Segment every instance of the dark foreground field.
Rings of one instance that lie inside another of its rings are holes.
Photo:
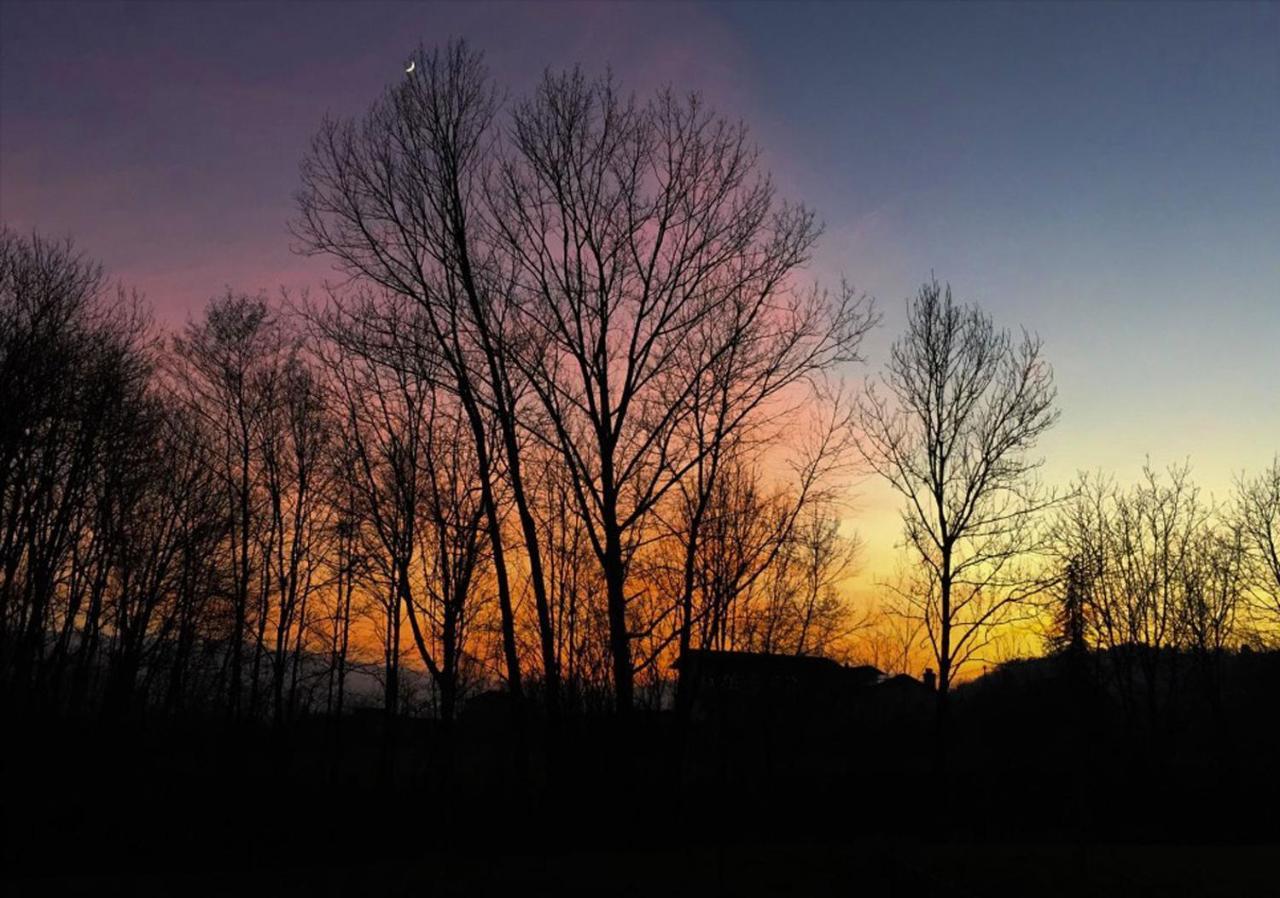
[[[615,851],[503,852],[473,849],[452,854],[429,850],[416,857],[373,864],[315,865],[232,872],[213,867],[185,872],[62,876],[19,881],[13,895],[133,896],[206,895],[348,896],[495,895],[751,896],[760,895],[839,896],[1136,896],[1273,896],[1279,854],[1274,846],[971,844],[936,845],[872,839],[856,843],[800,844],[750,843],[683,849],[643,847]]]
[[[1280,893],[1280,745],[1276,718],[1277,656],[1262,654],[1232,662],[1208,701],[1188,674],[1174,703],[1153,706],[1154,718],[1043,666],[1013,667],[957,693],[948,753],[938,757],[932,715],[918,701],[776,709],[708,716],[682,727],[671,712],[563,720],[556,726],[533,714],[521,737],[505,716],[467,714],[448,732],[429,722],[358,715],[339,722],[315,717],[284,727],[229,725],[219,719],[184,723],[28,721],[7,728],[3,741],[3,878],[14,895],[819,895],[1274,895]]]

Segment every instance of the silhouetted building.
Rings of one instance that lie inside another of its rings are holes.
[[[880,726],[891,720],[901,722],[904,716],[918,715],[932,705],[937,683],[931,678],[932,671],[926,669],[923,681],[904,673],[884,678],[875,688],[872,693],[873,714],[878,715]]]
[[[881,689],[886,691],[899,690],[927,690],[932,691],[933,687],[928,676],[932,671],[926,671],[926,678],[924,682],[904,673],[884,678],[879,685]]]
[[[679,672],[677,702],[687,707],[694,720],[731,715],[774,716],[780,713],[800,713],[844,701],[859,691],[878,684],[883,679],[883,673],[871,665],[847,666],[826,658],[808,656],[734,651],[690,650],[673,665]]]

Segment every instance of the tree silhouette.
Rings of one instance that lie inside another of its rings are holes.
[[[506,544],[497,496],[500,457],[494,453],[492,436],[498,433],[519,508],[542,634],[544,673],[549,682],[556,679],[537,532],[524,493],[515,417],[518,390],[506,357],[505,320],[510,311],[506,272],[483,237],[479,217],[483,215],[497,98],[480,55],[458,42],[442,52],[417,52],[413,76],[388,90],[359,123],[326,120],[303,163],[298,219],[292,226],[304,252],[329,255],[344,272],[412,304],[414,315],[399,320],[414,328],[408,338],[438,378],[447,379],[465,414],[479,468],[479,481],[498,591],[508,689],[517,697],[523,692]]]
[[[505,490],[514,503],[534,602],[545,683],[554,706],[558,660],[538,522],[523,471],[536,454],[556,457],[604,581],[614,685],[620,710],[633,705],[633,636],[649,625],[629,616],[628,578],[637,547],[646,541],[656,507],[699,466],[715,468],[720,449],[771,403],[857,354],[858,343],[875,320],[867,303],[845,290],[837,298],[792,284],[819,231],[810,212],[778,203],[743,129],[712,116],[696,97],[683,101],[666,91],[645,106],[622,98],[610,82],[590,83],[579,73],[547,77],[532,98],[513,108],[509,133],[496,127],[497,97],[479,56],[458,43],[441,53],[418,53],[414,75],[388,93],[360,124],[326,122],[304,165],[297,233],[306,251],[331,255],[345,272],[414,303],[413,351],[433,358],[467,414],[479,463],[502,618],[509,687],[521,690],[512,585],[498,493]]]
[[[1019,610],[1020,602],[1038,588],[1038,579],[1017,563],[1037,545],[1036,516],[1050,505],[1053,497],[1039,492],[1032,477],[1040,462],[1028,455],[1041,435],[1057,421],[1051,371],[1042,357],[1040,341],[1024,333],[1020,341],[995,328],[990,318],[977,308],[958,305],[936,280],[925,284],[908,304],[907,332],[894,344],[885,375],[869,387],[860,410],[861,450],[868,463],[906,500],[902,514],[906,542],[919,559],[924,576],[921,588],[905,597],[923,622],[938,665],[938,709],[943,718],[949,690],[957,669],[984,645],[994,628]]]
[[[1079,559],[1069,559],[1062,578],[1062,591],[1059,603],[1056,607],[1050,644],[1054,651],[1067,654],[1072,657],[1078,657],[1088,649],[1087,635],[1088,627],[1087,621],[1088,587],[1083,564]]]
[[[579,72],[547,76],[535,94],[513,112],[512,147],[502,166],[502,191],[494,216],[514,268],[513,285],[524,339],[514,356],[545,414],[546,428],[530,435],[559,456],[604,579],[616,701],[623,712],[632,707],[634,670],[628,574],[656,507],[678,485],[783,392],[857,355],[858,342],[875,319],[866,304],[847,291],[834,298],[792,284],[818,233],[812,214],[801,207],[779,205],[743,129],[708,113],[697,96],[682,100],[665,90],[644,106],[622,95],[611,81],[590,82]],[[694,421],[707,397],[721,404],[713,440]]]
[[[1251,569],[1251,577],[1256,611],[1273,625],[1280,619],[1280,456],[1276,456],[1268,468],[1253,478],[1241,478],[1237,487],[1237,510],[1238,524],[1246,543]]]

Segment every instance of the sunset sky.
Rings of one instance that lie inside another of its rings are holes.
[[[1280,447],[1280,12],[1278,4],[690,4],[156,3],[4,3],[0,3],[0,219],[18,229],[70,235],[125,283],[143,290],[164,323],[179,324],[227,286],[248,291],[321,284],[328,266],[291,255],[288,232],[299,159],[323,114],[358,115],[389,81],[403,76],[403,61],[419,40],[429,45],[462,36],[484,50],[498,80],[519,96],[545,68],[581,63],[592,73],[610,65],[625,86],[700,89],[722,113],[747,121],[784,196],[812,205],[827,227],[811,273],[834,285],[842,275],[881,303],[885,323],[869,343],[870,369],[878,367],[903,320],[903,301],[932,272],[1007,325],[1039,331],[1057,375],[1063,420],[1042,445],[1051,481],[1098,466],[1132,480],[1147,453],[1158,467],[1189,457],[1205,490],[1224,496],[1236,471],[1259,469]],[[889,572],[896,529],[892,497],[868,479],[851,520],[868,539],[868,575]]]

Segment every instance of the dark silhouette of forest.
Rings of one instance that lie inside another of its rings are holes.
[[[284,894],[654,893],[1094,894],[1127,883],[1125,894],[1260,894],[1274,884],[1280,797],[1280,463],[1240,478],[1229,500],[1206,501],[1183,466],[1125,485],[1098,473],[1058,487],[1041,482],[1037,441],[1059,419],[1052,371],[1038,336],[1008,330],[931,278],[907,304],[907,322],[881,372],[865,371],[861,343],[880,318],[869,297],[806,282],[805,266],[822,229],[810,209],[779,198],[745,129],[674,89],[637,99],[609,78],[557,72],[511,100],[464,43],[428,52],[358,120],[324,120],[301,164],[293,247],[332,262],[339,280],[308,295],[223,294],[174,332],[70,240],[0,231],[0,700],[4,870],[22,894],[269,890]],[[902,499],[904,575],[874,609],[848,594],[860,544],[842,529],[852,477],[881,476]],[[1040,651],[975,673],[1011,632]]]

